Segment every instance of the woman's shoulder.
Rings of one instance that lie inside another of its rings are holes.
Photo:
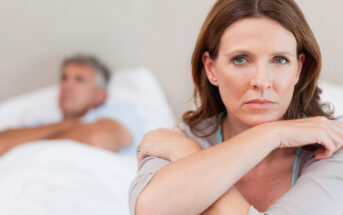
[[[179,123],[179,127],[187,136],[195,141],[203,148],[208,148],[216,144],[217,142],[216,132],[215,130],[217,127],[217,118],[215,117],[211,117],[201,121],[191,128],[189,125],[184,122]]]
[[[314,156],[314,152],[313,151],[309,151],[304,149],[303,148],[299,156],[299,172],[298,176],[300,176],[301,175],[303,170],[314,162],[315,162]]]
[[[343,177],[343,148],[341,148],[335,152],[332,156],[326,159],[320,160],[315,160],[314,152],[303,150],[299,158],[300,162],[300,168],[299,176],[306,173],[310,172],[324,174],[338,173],[342,175]]]

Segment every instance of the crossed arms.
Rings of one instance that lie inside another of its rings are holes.
[[[119,123],[113,120],[107,119],[101,119],[93,123],[82,124],[75,120],[65,120],[61,122],[53,124],[31,128],[15,129],[6,130],[0,133],[0,155],[2,155],[14,147],[21,144],[32,141],[44,139],[68,139],[103,148],[112,151],[116,151],[121,148],[127,146],[131,143],[131,137],[128,131]]]

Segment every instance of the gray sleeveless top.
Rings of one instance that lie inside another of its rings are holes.
[[[264,212],[257,211],[253,206],[250,208],[249,215],[258,215],[262,214],[273,215],[303,215],[307,214],[312,215],[343,215],[343,150],[338,150],[331,158],[319,161],[314,161],[314,153],[304,150],[299,151],[299,152],[293,175],[295,183],[291,190],[285,194]],[[137,176],[134,178],[129,191],[129,203],[130,213],[134,215],[137,200],[140,194],[150,181],[155,174],[164,166],[170,163],[170,161],[152,156],[146,158],[139,163]],[[204,120],[194,127],[194,130],[199,136],[194,135],[191,131],[188,125],[180,122],[179,126],[188,137],[194,140],[204,149],[211,147],[218,143],[219,134],[215,133],[207,137],[198,137],[205,134],[210,134],[215,128],[217,120],[213,117],[208,119]]]

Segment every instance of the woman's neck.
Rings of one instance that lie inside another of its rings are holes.
[[[222,132],[223,140],[227,140],[239,134],[252,127],[252,126],[246,124],[237,119],[235,116],[232,116],[227,113],[223,115],[221,122]]]

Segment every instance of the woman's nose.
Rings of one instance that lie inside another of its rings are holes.
[[[250,81],[250,87],[255,90],[260,90],[271,89],[272,87],[272,73],[271,75],[269,70],[268,72],[268,68],[264,67],[264,68],[259,67],[255,72],[252,79]]]

